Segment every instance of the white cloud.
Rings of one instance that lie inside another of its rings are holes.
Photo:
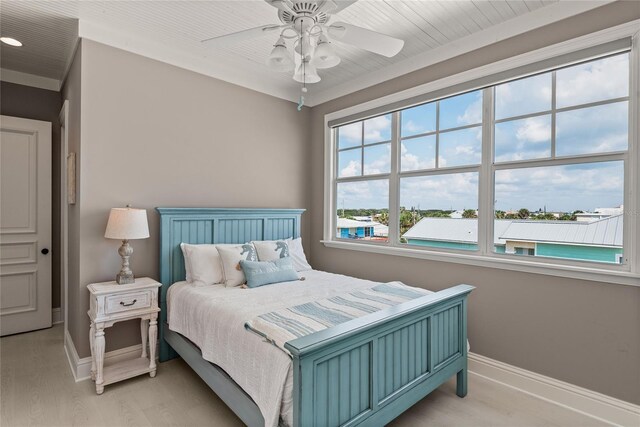
[[[364,142],[377,142],[385,140],[390,139],[391,125],[391,115],[386,115],[384,116],[380,116],[369,119],[364,122]]]
[[[616,206],[622,203],[623,193],[623,171],[621,162],[598,163],[508,170],[501,170],[496,172],[496,187],[495,196],[497,201],[496,208],[503,210],[526,208],[533,210],[546,206],[547,210],[570,211],[579,210],[590,210],[600,205],[611,206]]]
[[[535,117],[522,120],[521,123],[516,132],[516,138],[521,141],[532,142],[530,143],[549,142],[551,135],[551,126],[549,121],[546,118]]]
[[[418,133],[422,133],[424,128],[421,126],[415,123],[411,120],[407,120],[403,125],[403,129],[412,134]]]
[[[519,80],[513,81],[496,86],[495,93],[495,105],[496,118],[500,119],[543,111],[551,109],[551,74],[548,73],[540,75],[534,76]]]
[[[418,206],[422,209],[452,209],[477,208],[478,200],[478,173],[459,173],[425,177],[407,178],[401,179],[401,205],[407,207]]]
[[[388,207],[388,180],[374,180],[372,181],[366,181],[346,183],[340,183],[337,187],[337,209],[346,208],[383,208]]]
[[[360,175],[360,163],[352,160],[342,169],[341,170],[339,174],[340,177],[349,177],[356,176]]]
[[[482,122],[482,95],[480,91],[478,98],[466,108],[463,115],[457,117],[457,121],[460,126],[474,124]]]
[[[427,169],[435,167],[435,163],[433,157],[425,158],[420,158],[419,156],[409,152],[404,143],[401,143],[401,166],[403,171],[418,170],[423,169]],[[433,155],[435,157],[435,147]]]
[[[362,123],[358,122],[339,127],[339,139],[345,142],[350,145],[355,144],[359,144],[361,140],[362,136]]]
[[[560,107],[613,98],[627,96],[629,92],[629,53],[614,56],[563,69],[557,72],[557,102]]]

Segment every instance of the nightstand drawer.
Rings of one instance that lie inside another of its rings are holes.
[[[132,293],[109,296],[106,299],[106,310],[105,314],[111,314],[125,311],[141,309],[150,307],[151,303],[151,291],[144,291]]]

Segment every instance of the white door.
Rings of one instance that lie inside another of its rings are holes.
[[[44,328],[51,326],[51,223],[51,123],[5,116],[0,116],[0,323],[0,336]]]

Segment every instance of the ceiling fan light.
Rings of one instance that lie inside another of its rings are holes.
[[[315,66],[309,62],[305,62],[298,65],[295,73],[293,77],[294,80],[301,83],[318,83],[321,79],[318,74]]]
[[[283,38],[281,37],[276,44],[274,48],[270,54],[266,64],[270,67],[269,68],[275,71],[286,72],[290,72],[295,68],[294,63],[287,49]]]
[[[315,50],[313,58],[313,63],[316,67],[321,69],[330,68],[338,65],[342,61],[336,54],[331,44],[326,41],[323,42],[321,38]]]

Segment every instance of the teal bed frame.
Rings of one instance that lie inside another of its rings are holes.
[[[474,288],[468,285],[458,285],[285,343],[293,358],[293,417],[295,426],[381,426],[391,421],[453,376],[457,378],[456,394],[463,398],[467,392],[467,297]],[[264,419],[256,404],[221,368],[204,360],[198,348],[186,338],[170,330],[166,322],[166,295],[171,284],[184,280],[185,274],[183,257],[179,246],[181,242],[194,244],[221,243],[243,243],[253,240],[269,240],[300,237],[302,209],[156,208],[160,216],[160,262],[161,298],[160,361],[166,361],[179,355],[239,417],[248,426],[264,426]]]

